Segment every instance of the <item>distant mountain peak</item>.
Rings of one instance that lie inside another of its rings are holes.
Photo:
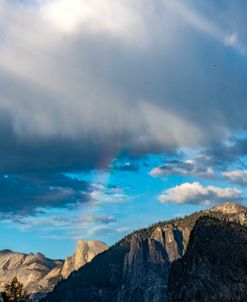
[[[12,251],[8,249],[3,249],[5,250],[1,250],[0,253],[1,254],[5,254],[12,253]]]
[[[104,242],[103,242],[95,240],[85,240],[81,239],[77,241],[77,248],[80,248],[82,246],[87,246],[96,248],[96,249],[102,246],[108,247],[107,246]]]
[[[227,202],[222,204],[221,204],[211,209],[210,211],[214,211],[221,212],[224,214],[234,214],[247,213],[247,208],[242,205],[239,204],[234,202]]]
[[[73,271],[77,270],[87,263],[91,261],[97,254],[99,254],[108,249],[108,246],[104,243],[100,241],[90,240],[78,240],[75,252],[73,256],[67,258],[65,261],[62,271],[62,277],[66,279]]]

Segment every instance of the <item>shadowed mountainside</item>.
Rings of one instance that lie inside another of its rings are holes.
[[[199,219],[192,232],[186,253],[182,258],[172,263],[169,276],[168,297],[169,302],[185,302],[198,301],[227,302],[236,301],[234,302],[246,301],[247,287],[247,228],[233,222],[220,221],[212,218],[205,217]]]
[[[180,219],[175,219],[170,221],[160,222],[144,229],[139,230],[127,236],[103,253],[95,257],[92,262],[87,264],[79,270],[71,274],[69,278],[58,283],[54,291],[41,301],[44,302],[56,302],[60,301],[67,302],[71,301],[80,302],[162,302],[167,301],[167,291],[169,271],[172,263],[185,255],[190,235],[191,232],[197,220],[201,217],[207,216],[227,222],[232,221],[243,225],[247,225],[247,209],[240,205],[233,203],[226,203],[210,210],[202,211]]]

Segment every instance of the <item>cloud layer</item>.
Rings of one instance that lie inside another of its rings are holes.
[[[175,160],[168,162],[162,166],[156,167],[149,172],[150,175],[154,177],[161,176],[180,175],[187,176],[208,177],[213,177],[214,173],[215,173],[213,168],[208,166],[197,157],[195,158],[196,159],[180,161],[182,160]]]
[[[231,135],[247,128],[246,115],[246,81],[247,75],[245,46],[247,41],[245,12],[247,8],[245,1],[237,0],[233,5],[229,0],[220,5],[214,1],[200,2],[196,1],[144,0],[41,0],[19,1],[0,0],[0,17],[1,35],[0,56],[0,207],[1,217],[18,217],[23,224],[36,223],[29,217],[42,208],[66,208],[79,204],[104,202],[111,205],[126,202],[125,192],[110,190],[106,192],[89,181],[72,180],[64,176],[63,172],[88,171],[92,169],[111,169],[116,172],[139,172],[138,156],[165,152],[173,154],[181,147],[204,147],[203,152],[197,157],[190,160],[181,159],[158,166],[149,173],[153,176],[166,175],[178,175],[210,178],[219,166],[221,172],[230,164],[235,163],[246,153],[247,147],[246,139],[233,139],[229,142]],[[205,187],[197,183],[180,185],[166,191],[159,197],[162,202],[195,203],[220,202],[226,200],[242,200],[241,192],[234,188],[222,189],[213,186]],[[93,223],[95,233],[105,230],[112,222],[100,220],[109,216],[100,214],[87,219],[96,219]],[[227,173],[224,177],[236,183],[241,183],[240,176]],[[138,160],[119,162],[113,160],[127,155]],[[62,226],[70,222],[59,221],[58,225]],[[73,218],[70,225],[79,222]]]
[[[85,181],[73,180],[60,174],[30,175],[4,175],[0,174],[0,217],[3,217],[11,215],[16,216],[23,216],[37,213],[38,212],[45,208],[68,208],[72,206],[89,202],[91,198],[90,195],[92,188],[90,184]]]
[[[241,170],[237,169],[239,170],[235,170],[224,172],[222,174],[226,179],[234,183],[241,185],[246,185],[247,183],[247,171],[245,170]]]
[[[164,203],[169,203],[182,204],[186,203],[190,204],[213,205],[219,203],[230,201],[241,201],[243,197],[242,193],[239,189],[235,188],[222,188],[214,186],[204,186],[197,182],[192,183],[184,183],[178,186],[169,189],[165,191],[159,196],[159,200]]]
[[[132,154],[141,154],[174,150],[178,147],[211,144],[230,131],[246,128],[245,107],[246,91],[245,87],[246,69],[237,67],[244,64],[245,53],[243,47],[246,37],[244,12],[247,4],[239,0],[232,11],[231,5],[220,7],[214,2],[199,4],[195,1],[188,2],[160,0],[156,1],[108,0],[103,2],[98,0],[88,1],[84,0],[16,1],[0,0],[1,43],[0,84],[1,93],[0,104],[1,125],[0,138],[0,167],[2,171],[15,171],[48,169],[88,169],[105,165],[120,150],[127,150]],[[221,21],[217,20],[219,10],[221,14]]]

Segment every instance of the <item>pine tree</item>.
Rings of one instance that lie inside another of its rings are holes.
[[[23,289],[23,284],[19,282],[17,278],[15,277],[10,283],[5,285],[5,292],[3,293],[3,297],[5,302],[29,302],[31,301],[26,291],[26,290]]]

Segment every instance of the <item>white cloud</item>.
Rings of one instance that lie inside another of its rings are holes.
[[[83,27],[83,31],[104,32],[104,31],[109,32],[119,37],[123,36],[126,38],[130,37],[133,33],[133,29],[141,28],[143,20],[141,15],[137,9],[137,5],[133,4],[133,2],[128,0],[123,1],[109,0],[102,1],[100,0],[69,0],[71,1],[63,0],[51,0],[40,3],[40,11],[43,17],[47,20],[59,30],[66,33],[70,33]]]
[[[180,161],[180,160],[169,162],[159,167],[156,167],[149,172],[150,175],[154,177],[160,176],[179,175],[188,176],[207,177],[205,178],[213,177],[215,173],[214,169],[211,167],[206,166],[205,163],[201,162],[199,158],[194,160],[190,160]]]
[[[222,175],[228,180],[234,183],[242,185],[246,185],[247,183],[247,170],[233,170],[231,171],[223,172]]]
[[[90,19],[92,12],[90,9],[90,5],[86,5],[85,1],[77,0],[72,0],[68,1],[64,0],[56,0],[52,1],[47,1],[41,5],[41,13],[43,17],[49,21],[49,22],[60,30],[66,32],[70,32],[74,30],[86,19]]]
[[[192,183],[184,183],[180,185],[166,190],[159,196],[159,200],[164,203],[170,203],[181,204],[188,203],[192,204],[211,205],[223,202],[230,201],[238,201],[242,199],[242,193],[239,189],[233,188],[222,188],[214,186],[204,186],[197,182]]]
[[[160,167],[156,167],[152,169],[149,173],[149,175],[153,176],[154,177],[163,175],[163,172],[161,168]]]
[[[130,199],[131,201],[132,196],[129,196],[123,192],[120,188],[114,188],[116,187],[111,188],[103,187],[96,185],[95,187],[94,185],[94,190],[89,194],[91,198],[91,201],[96,203],[113,204],[120,204],[128,202]]]
[[[47,233],[56,231],[59,232],[61,231],[66,233],[68,235],[72,235],[77,234],[81,237],[87,235],[92,229],[96,228],[102,228],[108,226],[109,228],[117,222],[116,218],[110,215],[89,215],[82,213],[78,209],[74,213],[73,211],[69,212],[65,216],[63,212],[59,212],[56,216],[52,215],[46,216],[19,216],[9,216],[9,218],[4,219],[2,223],[13,225],[17,228],[22,231],[33,231],[43,233]]]

